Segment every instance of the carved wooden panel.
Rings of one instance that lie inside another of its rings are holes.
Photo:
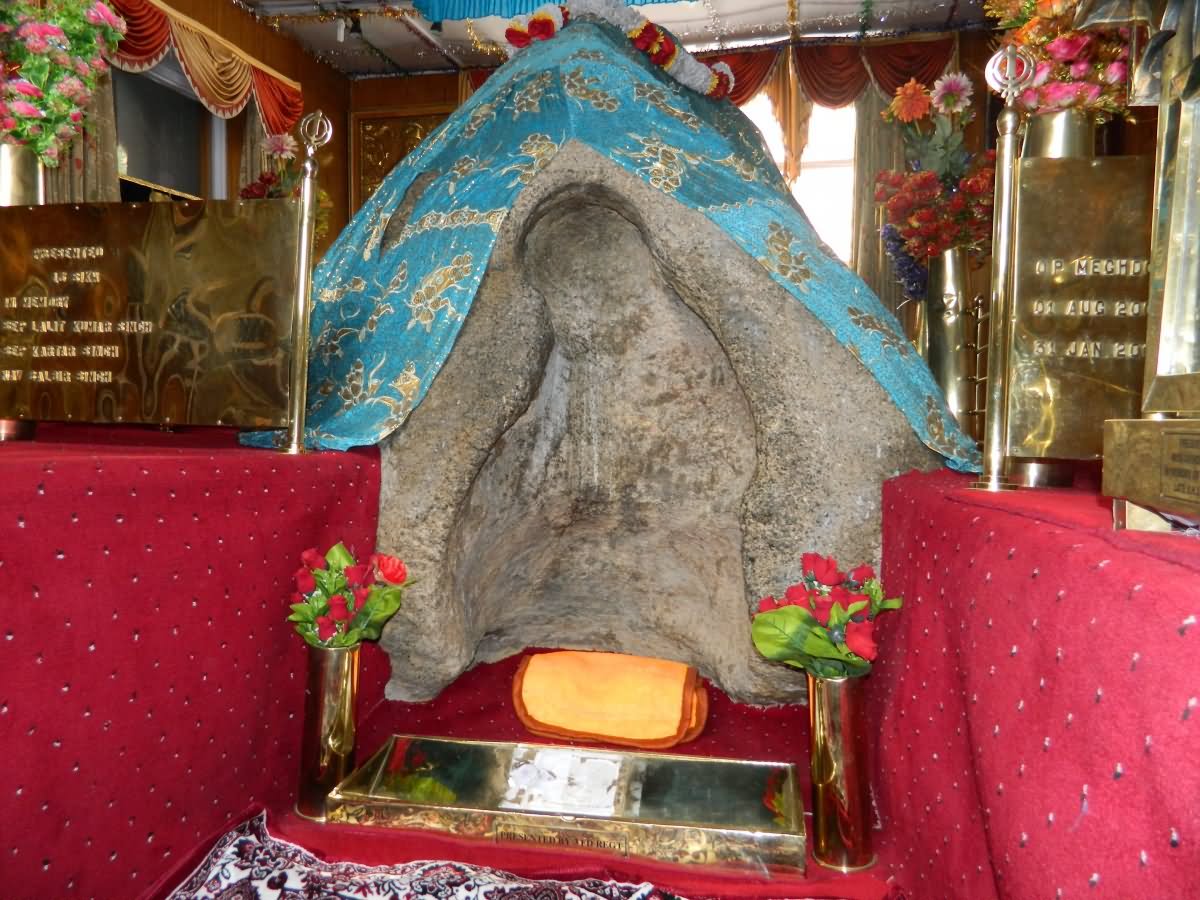
[[[452,108],[426,108],[418,110],[394,111],[390,110],[354,113],[352,117],[352,139],[351,212],[355,212],[379,186],[390,171],[448,117]]]

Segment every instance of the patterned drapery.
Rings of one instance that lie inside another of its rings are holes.
[[[886,95],[891,96],[896,89],[911,78],[927,83],[942,73],[953,55],[956,40],[952,37],[936,40],[871,44],[847,44],[799,45],[794,48],[798,76],[808,96],[822,106],[838,108],[855,101],[871,81]]]
[[[851,267],[879,297],[885,307],[894,312],[905,298],[880,239],[879,205],[874,198],[876,172],[883,170],[904,168],[904,152],[900,129],[883,121],[880,114],[890,102],[873,86],[868,86],[856,102],[855,165]]]
[[[129,29],[111,62],[126,71],[141,72],[157,65],[170,49],[174,49],[186,76],[201,103],[214,115],[223,118],[232,118],[243,110],[253,96],[267,131],[272,134],[290,131],[299,119],[303,109],[303,97],[299,83],[286,78],[245,55],[241,50],[198,23],[178,13],[158,0],[112,0],[112,5],[126,20]]]
[[[117,202],[121,199],[117,160],[117,145],[112,78],[107,76],[100,80],[85,113],[85,131],[73,140],[57,167],[46,170],[47,201],[53,203]]]

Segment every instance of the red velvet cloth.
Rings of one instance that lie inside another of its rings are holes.
[[[253,92],[266,132],[271,135],[288,133],[296,125],[304,111],[304,104],[302,92],[256,67],[252,67]]]
[[[170,20],[159,8],[144,0],[110,0],[111,7],[126,20],[127,30],[112,59],[123,69],[136,72],[151,68],[159,63],[170,48]]]
[[[1200,542],[1191,537],[1112,532],[1108,502],[1087,489],[989,494],[966,490],[969,477],[942,473],[903,476],[884,485],[883,577],[889,593],[904,594],[905,610],[879,619],[880,659],[870,677],[870,700],[885,761],[876,782],[887,857],[905,862],[892,868],[917,896],[987,900],[1024,897],[1195,898],[1200,840],[1200,769],[1196,767],[1199,630],[1194,618],[1200,606]]]
[[[771,49],[734,52],[703,56],[702,61],[710,67],[721,61],[729,66],[734,76],[734,87],[729,98],[732,102],[739,106],[751,100],[764,86],[779,57],[779,49]]]
[[[204,428],[169,435],[141,428],[107,429],[42,424],[37,442],[0,445],[0,575],[5,602],[0,648],[0,731],[6,758],[0,774],[4,837],[0,840],[0,895],[13,900],[71,897],[129,900],[141,893],[252,802],[286,805],[294,794],[304,687],[305,647],[284,619],[301,550],[344,540],[361,554],[373,551],[380,477],[376,450],[291,456],[239,447],[231,431]]]
[[[885,96],[890,96],[912,77],[928,86],[944,71],[952,56],[955,44],[951,37],[943,40],[870,44],[802,44],[793,48],[798,76],[807,95],[820,106],[838,108],[855,101],[872,77]]]

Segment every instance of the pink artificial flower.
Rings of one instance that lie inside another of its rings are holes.
[[[82,124],[83,118],[83,111],[80,109],[75,109],[68,115],[71,122],[77,125]]]
[[[270,157],[281,159],[294,159],[298,148],[296,140],[288,133],[267,135],[263,143],[264,152]]]
[[[1078,94],[1076,89],[1082,85],[1071,82],[1055,81],[1047,84],[1041,88],[1040,99],[1044,106],[1053,109],[1064,109],[1075,105]]]
[[[29,81],[22,79],[17,79],[8,82],[7,87],[11,92],[34,99],[41,99],[44,95],[41,89]]]
[[[1091,63],[1087,60],[1080,60],[1071,64],[1069,71],[1072,78],[1079,80],[1085,79],[1088,75],[1091,69]]]
[[[1087,107],[1095,104],[1100,98],[1102,93],[1102,89],[1100,85],[1093,82],[1087,82],[1075,85],[1077,90],[1076,94],[1079,105]]]
[[[108,64],[100,56],[96,56],[89,61],[89,64],[92,70],[99,73],[104,73],[108,71]]]
[[[931,94],[933,106],[940,112],[948,115],[960,113],[968,108],[973,91],[973,86],[969,78],[961,72],[948,74],[938,79],[935,83]]]
[[[81,58],[75,58],[73,65],[76,73],[82,77],[86,77],[90,74],[91,70],[86,61]]]
[[[123,34],[126,32],[126,24],[123,18],[117,15],[104,3],[97,0],[84,16],[88,22],[94,25],[104,25],[118,31]]]
[[[78,130],[69,124],[64,123],[57,128],[55,135],[61,140],[68,141],[74,138]]]
[[[68,75],[57,82],[55,86],[56,90],[65,97],[69,99],[76,99],[87,90],[81,79],[72,75]]]
[[[1056,38],[1045,45],[1046,52],[1056,61],[1060,63],[1069,63],[1081,59],[1087,59],[1094,39],[1089,35],[1082,33],[1067,33]]]
[[[1039,96],[1038,89],[1034,88],[1029,88],[1022,92],[1018,98],[1021,106],[1028,110],[1033,110],[1038,108],[1039,102]]]
[[[51,53],[50,58],[52,63],[57,66],[64,67],[70,67],[71,63],[70,57],[65,51],[58,49]]]
[[[25,118],[44,118],[45,114],[41,109],[23,100],[14,100],[10,106],[12,112],[17,116]]]
[[[59,157],[59,147],[55,144],[53,144],[40,153],[43,160],[51,162],[56,162]]]
[[[25,47],[31,54],[42,54],[48,52],[50,45],[46,39],[39,36],[30,36],[24,40]]]
[[[10,116],[0,119],[0,129],[6,132],[10,132],[16,129],[17,125],[16,119]]]
[[[1126,82],[1128,71],[1128,67],[1126,62],[1118,60],[1109,64],[1106,68],[1104,74],[1104,80],[1110,84],[1117,84]]]
[[[1040,87],[1048,80],[1053,68],[1053,63],[1044,59],[1036,64],[1034,78],[1031,86],[1035,88]]]

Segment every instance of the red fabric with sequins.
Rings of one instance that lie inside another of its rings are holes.
[[[915,897],[987,900],[994,898],[1195,898],[1200,816],[1200,770],[1197,760],[1200,633],[1200,540],[1180,535],[1113,533],[1108,502],[1091,489],[986,494],[967,490],[968,477],[942,472],[894,478],[884,487],[884,585],[906,598],[903,612],[879,620],[880,660],[870,677],[872,716],[878,719],[883,771],[876,781],[887,856],[905,862],[896,872]]]
[[[284,621],[301,550],[342,540],[362,555],[373,550],[380,484],[376,450],[291,456],[237,447],[233,434],[220,429],[164,435],[149,429],[103,429],[43,425],[36,443],[0,445],[0,579],[5,607],[0,629],[0,736],[6,757],[1,772],[0,894],[7,898],[134,898],[253,801],[286,806],[295,789],[306,658],[303,643]]]

